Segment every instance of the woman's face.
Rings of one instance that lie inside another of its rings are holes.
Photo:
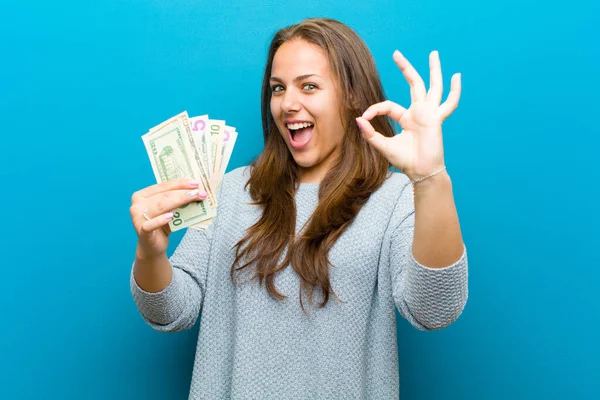
[[[272,93],[270,108],[276,124],[299,168],[301,183],[320,182],[340,154],[344,133],[340,112],[340,97],[338,88],[326,54],[321,48],[301,39],[293,39],[280,46],[273,58],[270,83]]]

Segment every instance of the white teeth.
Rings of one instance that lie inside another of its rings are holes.
[[[309,122],[302,122],[304,123],[299,123],[287,124],[288,129],[293,130],[295,130],[311,126],[313,126],[313,124]]]

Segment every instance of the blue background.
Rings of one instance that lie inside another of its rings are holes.
[[[131,193],[155,182],[140,136],[151,127],[186,109],[190,115],[208,114],[238,128],[240,135],[229,169],[249,163],[262,149],[259,92],[268,41],[277,29],[310,16],[336,17],[358,31],[374,54],[388,97],[408,107],[410,101],[408,86],[392,60],[392,51],[400,48],[428,83],[428,53],[436,48],[440,53],[447,95],[451,74],[462,72],[463,89],[460,106],[444,125],[446,157],[470,262],[470,297],[463,315],[451,326],[439,332],[418,332],[402,319],[398,321],[401,399],[600,399],[599,302],[597,297],[600,277],[598,193],[600,132],[598,127],[599,59],[598,47],[600,7],[597,2],[471,1],[188,1],[54,1],[3,2],[0,12],[0,120],[2,155],[0,207],[4,213],[1,268],[0,399],[187,399],[198,328],[176,334],[157,333],[144,323],[129,293],[129,275],[137,238],[128,217]],[[170,252],[182,237],[174,234]]]

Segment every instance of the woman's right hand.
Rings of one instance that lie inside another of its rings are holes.
[[[191,202],[205,199],[207,194],[200,186],[198,182],[190,179],[178,179],[156,184],[137,191],[132,196],[132,204],[130,208],[130,212],[133,224],[138,235],[138,245],[135,257],[142,259],[150,259],[158,257],[166,253],[170,232],[169,222],[173,217],[173,210]]]

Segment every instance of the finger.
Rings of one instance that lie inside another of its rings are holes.
[[[177,179],[155,184],[140,190],[133,194],[132,199],[132,203],[140,200],[146,198],[153,196],[160,193],[173,190],[182,189],[202,188],[197,180],[182,178],[184,179]]]
[[[357,123],[362,133],[364,138],[374,147],[379,151],[387,158],[387,148],[390,138],[384,136],[373,128],[369,121],[362,117],[358,117],[360,118],[356,118]]]
[[[443,91],[443,82],[442,77],[441,64],[438,51],[431,52],[429,57],[430,71],[430,85],[429,92],[426,96],[437,105],[439,106],[442,99]]]
[[[172,219],[175,213],[169,212],[160,215],[156,217],[149,220],[145,220],[142,224],[140,230],[140,235],[146,235],[157,229],[162,227],[168,224]]]
[[[378,115],[389,115],[393,120],[399,121],[402,117],[406,109],[398,104],[388,100],[372,105],[363,113],[362,118],[369,120],[373,118]]]
[[[425,85],[423,80],[414,68],[406,58],[397,50],[396,50],[393,55],[394,60],[402,72],[410,87],[411,94],[411,98],[412,102],[424,100],[426,96],[426,90]]]
[[[449,94],[445,102],[439,107],[439,111],[442,117],[442,120],[447,118],[457,107],[459,102],[461,91],[461,74],[457,73],[452,76],[451,81],[451,86]]]
[[[147,200],[146,207],[148,210],[147,214],[152,218],[153,216],[172,211],[184,205],[192,202],[206,199],[207,195],[206,191],[198,189],[191,190],[175,190],[156,194]]]

